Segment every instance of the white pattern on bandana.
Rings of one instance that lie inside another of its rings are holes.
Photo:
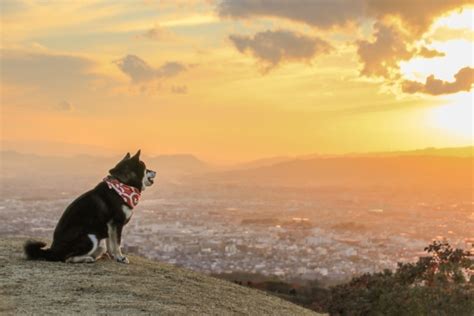
[[[109,189],[114,189],[117,193],[130,208],[134,208],[137,205],[141,195],[140,191],[136,188],[122,183],[118,180],[109,176],[102,180],[107,183]]]

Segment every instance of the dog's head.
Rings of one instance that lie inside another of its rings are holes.
[[[154,179],[157,172],[147,169],[145,163],[140,160],[140,149],[138,152],[132,157],[129,152],[125,156],[116,166],[109,171],[110,175],[112,176],[124,184],[132,186],[142,191],[148,186],[150,186],[154,183]]]

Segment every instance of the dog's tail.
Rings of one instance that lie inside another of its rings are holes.
[[[24,245],[24,251],[28,260],[40,260],[55,261],[59,261],[60,259],[55,256],[51,249],[43,249],[46,245],[46,243],[39,241],[28,240]]]

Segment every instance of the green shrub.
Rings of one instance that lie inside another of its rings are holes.
[[[469,273],[474,267],[473,261],[469,253],[460,249],[454,249],[446,242],[434,242],[424,249],[430,256],[420,257],[416,263],[399,263],[395,272],[387,270],[381,273],[365,274],[354,278],[348,283],[332,287],[326,308],[331,315],[458,315],[474,315],[474,283],[472,279],[468,280]]]

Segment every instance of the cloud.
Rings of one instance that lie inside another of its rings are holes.
[[[168,62],[159,67],[155,72],[157,77],[163,78],[164,77],[170,77],[175,76],[182,72],[186,70],[187,68],[185,65],[178,62]]]
[[[58,93],[74,90],[79,91],[90,88],[91,84],[96,81],[105,79],[105,77],[93,72],[93,70],[96,66],[95,62],[86,58],[62,54],[54,54],[46,52],[33,52],[17,50],[8,50],[4,49],[0,51],[1,77],[1,81],[18,85],[27,85],[42,90],[54,91]]]
[[[218,14],[222,17],[239,18],[247,18],[259,16],[284,18],[304,23],[324,29],[339,25],[344,25],[363,16],[365,11],[365,2],[354,0],[333,0],[329,1],[325,0],[321,1],[315,0],[311,1],[305,0],[261,0],[257,1],[253,0],[223,0],[218,4],[217,9]]]
[[[59,103],[59,104],[56,105],[55,109],[62,112],[70,112],[74,110],[75,108],[73,105],[73,104],[66,100],[64,100]]]
[[[420,47],[422,48],[418,51],[417,55],[427,58],[442,57],[446,56],[444,52],[440,52],[436,50],[430,49],[426,47]]]
[[[368,76],[376,76],[388,78],[397,76],[399,72],[399,62],[403,60],[408,60],[416,56],[420,56],[426,58],[443,57],[445,54],[436,50],[430,49],[424,46],[420,48],[411,48],[413,42],[408,35],[400,30],[396,25],[388,25],[377,21],[374,26],[374,41],[362,40],[356,41],[357,52],[362,66],[361,74]]]
[[[243,53],[250,52],[256,58],[264,64],[267,70],[272,68],[285,61],[308,61],[319,54],[328,52],[331,48],[329,44],[321,39],[300,34],[285,30],[272,31],[268,31],[256,33],[253,37],[240,35],[230,35],[229,38],[239,52]]]
[[[221,17],[236,18],[272,17],[288,19],[295,22],[303,23],[319,29],[326,30],[331,28],[352,25],[357,25],[361,26],[364,21],[374,21],[374,40],[370,41],[364,39],[356,42],[359,58],[362,63],[362,74],[368,76],[390,77],[395,76],[399,69],[398,62],[409,59],[417,55],[429,58],[441,56],[441,54],[427,49],[416,50],[412,48],[422,35],[427,32],[435,19],[450,11],[471,3],[470,0],[419,0],[403,1],[381,0],[260,0],[222,0],[216,7],[218,13]]]
[[[137,83],[145,82],[154,80],[158,78],[166,78],[174,76],[186,70],[187,68],[185,65],[178,62],[168,62],[164,64],[158,68],[154,68],[147,63],[136,55],[128,55],[114,62],[121,71],[131,78],[132,82]]]
[[[139,82],[152,80],[155,76],[155,69],[147,64],[145,61],[134,55],[128,55],[123,58],[114,62],[120,70],[131,78],[133,82]]]
[[[186,85],[173,85],[171,88],[171,92],[177,94],[187,94],[188,90],[188,89]]]
[[[436,28],[433,33],[430,37],[433,41],[442,41],[440,42],[456,39],[463,39],[467,41],[471,41],[474,37],[474,31],[469,29],[450,28],[448,27],[443,26],[443,27]]]
[[[387,17],[397,17],[414,32],[420,34],[427,30],[435,18],[446,12],[470,3],[471,0],[419,0],[403,1],[381,0],[268,0],[222,0],[216,7],[218,14],[222,17],[236,18],[267,17],[275,17],[288,19],[293,21],[300,22],[323,29],[327,29],[336,26],[342,26],[369,18],[380,20]]]
[[[423,93],[427,94],[434,95],[450,94],[462,91],[470,91],[474,82],[474,68],[466,67],[459,70],[454,76],[455,80],[452,82],[448,82],[437,79],[432,75],[427,78],[425,83],[422,83],[414,81],[404,81],[402,84],[402,91],[406,93]]]
[[[1,1],[0,4],[0,9],[2,12],[2,16],[17,13],[27,9],[28,5],[25,1],[21,0],[8,0],[6,1]]]
[[[168,41],[173,39],[177,36],[172,32],[168,29],[157,25],[152,28],[148,30],[140,36],[151,40],[160,41]]]
[[[391,71],[398,69],[398,64],[399,60],[408,60],[413,56],[413,52],[409,51],[404,34],[394,26],[386,25],[382,23],[377,23],[374,25],[375,33],[375,41],[370,41],[364,40],[356,42],[357,50],[359,58],[363,65],[361,72],[363,75],[372,76],[379,76],[388,77],[391,75]]]
[[[397,17],[402,23],[404,27],[409,29],[410,33],[418,36],[427,31],[435,19],[448,12],[473,2],[470,0],[432,0],[428,1],[424,0],[399,1],[387,0],[364,0],[367,4],[368,16],[380,19],[386,17]]]

